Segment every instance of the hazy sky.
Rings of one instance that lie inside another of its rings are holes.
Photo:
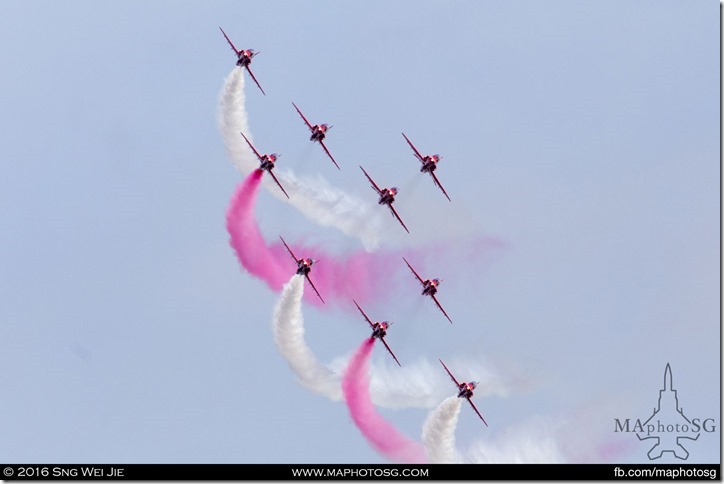
[[[375,198],[357,165],[362,164],[382,185],[399,185],[398,209],[410,228],[409,237],[380,206],[385,234],[379,251],[403,247],[457,247],[481,236],[486,242],[474,256],[456,250],[428,263],[444,281],[439,297],[455,322],[452,326],[420,294],[404,264],[390,272],[406,290],[365,309],[396,324],[388,339],[402,362],[477,360],[511,379],[508,396],[475,396],[490,426],[486,429],[467,406],[462,407],[456,442],[461,451],[483,447],[497,460],[511,459],[521,446],[553,448],[566,461],[647,462],[648,443],[614,431],[614,418],[647,419],[656,405],[666,363],[670,363],[680,404],[689,418],[716,418],[717,429],[686,445],[692,462],[720,462],[720,112],[719,3],[714,1],[360,1],[248,1],[5,1],[0,5],[0,351],[0,463],[383,463],[352,422],[346,406],[305,390],[273,346],[270,321],[278,295],[241,268],[229,244],[224,217],[231,195],[244,176],[231,163],[217,124],[220,91],[236,60],[219,31],[221,25],[238,47],[260,50],[251,67],[268,95],[246,82],[248,124],[260,151],[282,153],[279,164],[374,204]],[[360,241],[305,218],[292,206],[262,190],[255,214],[267,239],[304,240],[339,254],[363,249]],[[349,355],[370,332],[350,301],[350,308],[304,306],[308,344],[323,362]],[[437,173],[453,201],[449,203],[420,169],[400,133],[404,131],[423,153],[443,154]],[[339,172],[310,137],[290,102],[294,101],[312,121],[334,124],[326,143],[342,168]],[[429,409],[379,410],[406,435],[417,440]],[[390,364],[383,348],[375,348],[373,362]]]

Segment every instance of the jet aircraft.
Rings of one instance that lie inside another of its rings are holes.
[[[399,366],[401,366],[399,361],[387,343],[384,339],[386,335],[387,330],[392,323],[387,321],[373,323],[357,303],[353,300],[354,304],[363,316],[373,330],[371,336],[372,339],[377,338],[383,343],[387,350],[392,356]]]
[[[415,156],[422,164],[419,172],[425,172],[430,174],[435,185],[439,187],[449,201],[451,201],[449,196],[437,177],[434,172],[437,168],[437,164],[442,157],[438,154],[422,156],[413,144],[404,133],[401,133],[413,151]]]
[[[325,139],[327,132],[333,127],[325,123],[312,125],[302,113],[295,103],[292,103],[299,114],[311,132],[310,140],[319,142],[325,152],[337,168],[341,169],[325,145],[323,140]]]
[[[381,189],[372,179],[364,169],[360,166],[363,172],[371,184],[372,188],[376,191],[379,196],[378,204],[383,205],[387,205],[391,211],[392,215],[398,220],[405,230],[409,233],[409,231],[392,204],[395,200],[395,196],[398,192],[397,187],[383,188]]]
[[[487,427],[489,425],[487,423],[471,399],[473,396],[473,391],[476,387],[479,382],[464,382],[460,383],[453,375],[444,363],[440,360],[439,360],[442,365],[450,377],[454,382],[458,388],[458,393],[456,397],[468,399],[467,400],[483,422],[484,422]]]
[[[263,170],[268,172],[275,182],[286,196],[288,198],[290,197],[274,174],[272,170],[276,166],[275,164],[276,160],[282,155],[276,153],[268,154],[261,155],[254,147],[247,137],[245,136],[243,132],[240,132],[243,137],[253,152],[257,157],[259,159],[260,163],[259,169]]]
[[[252,58],[261,52],[256,52],[252,49],[238,50],[221,27],[219,27],[222,33],[236,55],[237,59],[236,65],[240,67],[245,68],[250,75],[253,80],[264,95],[266,94],[263,89],[257,80],[250,68],[249,65],[252,61]]]
[[[282,237],[280,235],[280,238],[289,253],[296,263],[297,265],[297,269],[296,274],[304,276],[321,301],[324,303],[325,301],[323,299],[309,276],[312,268],[312,265],[320,261],[316,261],[310,258],[297,258]]]
[[[442,312],[452,325],[452,321],[437,299],[435,295],[438,290],[438,286],[441,284],[442,280],[437,278],[431,279],[424,279],[424,281],[407,260],[403,256],[403,259],[414,275],[423,287],[421,294],[430,296],[437,306]]]

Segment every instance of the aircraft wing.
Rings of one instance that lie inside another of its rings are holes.
[[[280,238],[286,248],[290,254],[293,259],[294,259],[295,263],[299,263],[299,259],[295,256],[290,248],[286,243],[282,237],[280,235]]]
[[[221,27],[219,27],[222,33],[232,49],[238,57],[240,53],[240,51],[236,49],[234,45],[227,35],[223,30]]]
[[[246,68],[253,80],[264,95],[265,95],[265,93],[263,89],[259,83],[248,65],[246,65]]]
[[[302,118],[310,130],[310,131],[313,130],[312,126],[307,119],[293,101],[292,105],[293,104],[295,108],[298,113]]]
[[[420,153],[406,136],[404,133],[402,133],[403,137],[404,137],[408,144],[412,149],[415,155],[419,160],[420,162],[424,162],[422,155]]]
[[[454,382],[459,390],[460,387],[460,384],[455,378],[450,371],[442,361],[442,360],[439,359],[440,362],[450,377]]]
[[[488,425],[487,423],[475,405],[470,398],[467,398],[467,400],[483,422],[484,422],[487,427]]]
[[[449,201],[451,201],[450,197],[449,196],[441,184],[433,171],[429,171],[432,177],[434,182],[441,190]]]
[[[326,153],[338,169],[339,170],[341,170],[337,163],[334,159],[333,157],[322,140],[318,141]]]
[[[374,190],[379,194],[381,194],[382,191],[362,167],[360,165],[360,167],[367,178],[371,184]]]
[[[436,295],[431,295],[431,297],[437,306],[442,312],[452,325],[452,321],[443,308],[435,296]]]
[[[356,302],[356,301],[353,300],[353,301],[357,308],[363,316],[370,326],[370,327],[374,328],[374,326],[372,322],[369,318]]]
[[[380,339],[386,348],[388,352],[389,352],[400,367],[401,367],[401,365],[399,361],[389,346],[386,342],[382,336]]]
[[[274,174],[272,170],[268,170],[268,172],[275,182],[286,196],[288,199],[290,198],[286,191],[281,184]]]
[[[245,133],[241,132],[240,133],[243,137],[253,152],[257,157],[261,162],[262,158],[262,157],[252,144],[244,134]]]
[[[388,205],[394,217],[396,217],[403,227],[407,232],[409,235],[409,231],[408,229],[391,203]]]
[[[317,289],[313,283],[311,279],[307,274],[306,276],[305,276],[310,285],[317,295],[322,302],[325,303],[325,302],[321,296]]]
[[[403,259],[407,265],[413,273],[420,283],[424,285],[424,281],[423,280],[419,275],[413,268],[409,262],[403,257]]]

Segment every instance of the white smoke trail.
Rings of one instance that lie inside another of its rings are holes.
[[[234,68],[226,78],[220,96],[217,122],[222,135],[226,148],[233,162],[242,173],[247,174],[258,167],[258,161],[242,139],[239,132],[243,132],[253,143],[253,138],[248,125],[248,117],[245,109],[244,78],[242,69]]]
[[[281,295],[274,309],[272,322],[273,338],[278,349],[298,378],[303,386],[310,390],[324,395],[333,400],[337,401],[343,398],[339,373],[338,375],[319,362],[307,345],[304,339],[303,315],[301,310],[304,285],[304,276],[296,274],[282,287]]]
[[[617,462],[633,448],[633,442],[618,434],[612,435],[610,429],[606,424],[608,416],[614,413],[618,408],[613,401],[597,400],[555,416],[534,416],[501,430],[493,427],[485,429],[485,437],[474,441],[463,450],[455,448],[455,434],[461,406],[466,406],[466,402],[456,397],[447,399],[430,412],[423,427],[423,446],[430,462],[445,463],[579,463]],[[467,416],[464,410],[462,419],[468,418],[473,426],[481,424],[471,410]],[[456,404],[449,400],[457,400]]]
[[[508,428],[499,437],[482,439],[473,443],[466,452],[457,451],[455,444],[455,433],[463,400],[454,396],[446,399],[436,408],[430,412],[423,426],[422,436],[426,454],[430,463],[563,463],[567,460],[559,442],[561,437],[553,427],[541,420],[531,421],[519,426]],[[478,421],[474,418],[476,426]]]
[[[348,235],[360,239],[367,250],[373,250],[380,245],[381,220],[379,207],[354,197],[333,187],[320,175],[310,178],[298,177],[290,169],[275,168],[274,172],[290,196],[289,201],[267,176],[261,181],[272,195],[290,203],[312,221],[323,226],[334,227]],[[247,174],[258,167],[258,161],[241,136],[240,131],[252,140],[248,124],[248,117],[245,109],[244,74],[242,69],[235,67],[225,80],[221,93],[219,103],[218,124],[227,150],[234,163],[242,173]]]
[[[402,368],[389,362],[373,364],[371,376],[371,390],[375,404],[389,408],[434,408],[456,388],[438,362],[421,358],[416,361],[403,364]],[[478,395],[494,395],[504,397],[527,385],[522,379],[513,374],[502,374],[491,370],[490,364],[482,359],[454,357],[449,360],[458,368],[463,368],[470,374],[474,374],[480,382]],[[329,366],[340,374],[350,356],[336,357]]]
[[[273,338],[278,350],[305,388],[323,395],[334,401],[342,401],[341,376],[349,357],[336,358],[334,364],[327,366],[318,360],[305,341],[302,308],[302,299],[304,284],[304,277],[295,274],[284,286],[273,312],[272,323]],[[454,390],[454,385],[439,366],[424,359],[411,364],[407,364],[401,368],[383,365],[373,365],[371,371],[371,393],[373,402],[377,405],[390,408],[432,408]],[[471,363],[460,363],[460,367],[477,368],[474,373],[481,381],[479,388],[489,388],[487,395],[507,396],[518,381],[514,378],[508,380],[490,370],[480,362]]]
[[[460,461],[455,447],[455,432],[461,408],[461,400],[455,396],[447,398],[435,409],[430,413],[423,424],[422,435],[422,439],[426,454],[430,463],[456,463]]]
[[[541,421],[526,423],[506,429],[501,436],[495,438],[483,439],[477,441],[467,450],[463,453],[462,462],[474,463],[566,463],[568,460],[559,443],[559,437],[551,426]]]

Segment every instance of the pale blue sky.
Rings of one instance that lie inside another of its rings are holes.
[[[219,92],[235,61],[217,27],[222,26],[238,47],[261,50],[252,67],[267,96],[247,83],[248,122],[257,142],[298,173],[324,176],[332,185],[362,197],[372,196],[356,165],[363,164],[382,182],[393,180],[423,202],[402,204],[417,246],[464,223],[505,243],[507,249],[484,255],[478,273],[446,274],[445,305],[456,323],[448,328],[433,308],[418,308],[415,291],[399,296],[398,305],[373,308],[397,321],[394,349],[402,361],[478,355],[527,378],[528,388],[506,398],[476,399],[491,427],[481,428],[464,407],[457,436],[460,449],[533,422],[569,426],[560,445],[615,439],[613,418],[649,418],[668,361],[687,417],[720,416],[720,192],[719,3],[714,1],[448,1],[259,2],[7,1],[0,5],[0,293],[0,462],[384,463],[355,428],[344,405],[303,390],[273,346],[269,321],[277,295],[240,268],[228,244],[224,215],[231,194],[242,178],[227,156],[216,122]],[[367,333],[356,313],[304,308],[309,344],[324,362],[352,351]],[[310,238],[339,252],[359,249],[360,243],[330,228],[321,229],[263,191],[256,214],[267,237]],[[453,201],[448,203],[422,174],[399,132],[404,131],[423,152],[444,154],[438,173]],[[342,169],[339,173],[309,138],[290,102],[294,100],[312,121],[334,124],[327,143]],[[690,462],[719,462],[719,430],[689,444]],[[410,437],[418,438],[427,410],[381,410]],[[631,435],[620,462],[646,462],[647,446]]]

